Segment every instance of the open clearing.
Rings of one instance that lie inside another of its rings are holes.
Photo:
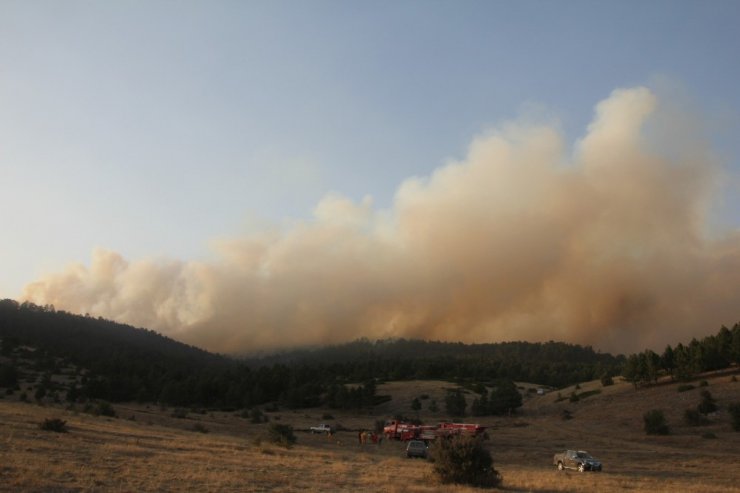
[[[0,401],[0,491],[287,491],[351,491],[469,492],[477,489],[437,484],[431,476],[431,463],[403,458],[403,443],[383,441],[381,445],[358,444],[357,430],[372,428],[375,421],[400,413],[414,417],[409,405],[412,398],[426,395],[420,417],[430,424],[445,418],[427,411],[432,398],[442,410],[445,389],[456,386],[448,382],[392,382],[379,386],[377,393],[391,395],[394,399],[377,407],[372,414],[357,415],[322,409],[269,412],[270,421],[293,425],[299,443],[287,450],[259,440],[268,425],[252,424],[235,413],[213,412],[198,414],[192,412],[180,420],[171,416],[173,410],[141,405],[115,405],[119,418],[97,417],[56,407],[17,402],[9,396]],[[726,407],[729,402],[740,402],[740,384],[726,374],[707,378],[708,386],[679,393],[675,382],[637,391],[623,382],[604,389],[596,382],[581,385],[577,392],[601,391],[576,403],[558,399],[558,391],[541,396],[527,391],[522,412],[514,417],[467,418],[488,426],[489,443],[496,469],[504,476],[504,491],[592,491],[715,492],[740,491],[740,433],[732,431]],[[587,449],[605,464],[603,473],[557,472],[551,464],[552,455],[567,448]],[[683,410],[697,405],[704,388],[710,391],[721,407],[708,426],[690,427],[683,424]],[[646,436],[642,429],[642,413],[655,408],[664,410],[672,433],[667,437]],[[39,430],[39,425],[46,418],[66,419],[69,432],[62,434]],[[303,431],[322,421],[344,428],[331,438]],[[208,434],[192,431],[196,424],[206,427]],[[559,395],[568,397],[573,389],[562,389]],[[567,408],[573,419],[561,418]],[[335,419],[321,419],[329,412]]]

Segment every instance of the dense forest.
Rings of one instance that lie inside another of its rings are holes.
[[[676,380],[685,381],[691,380],[695,375],[703,372],[724,369],[733,364],[740,365],[740,323],[736,323],[731,330],[723,326],[716,335],[710,335],[698,341],[695,337],[686,345],[679,343],[674,347],[668,345],[660,355],[651,350],[647,350],[629,356],[626,361],[622,373],[626,380],[632,382],[636,387],[656,383],[661,375],[666,374]]]
[[[547,386],[558,387],[601,377],[605,374],[616,375],[620,370],[625,358],[596,352],[592,348],[552,341],[544,343],[512,342],[489,344],[472,344],[400,339],[390,339],[374,341],[362,339],[353,342],[314,349],[294,350],[259,358],[246,358],[242,360],[252,368],[277,364],[326,367],[336,376],[343,376],[348,381],[362,381],[374,378],[385,380],[435,379],[484,382],[502,378],[531,382]]]
[[[374,341],[364,340],[321,348],[297,350],[259,357],[233,358],[214,354],[173,340],[151,331],[104,320],[11,300],[1,300],[0,305],[0,386],[11,387],[24,376],[18,361],[33,361],[34,369],[42,375],[36,386],[38,394],[65,392],[64,398],[71,402],[98,399],[116,402],[126,401],[155,402],[165,405],[239,409],[270,403],[290,408],[299,408],[323,405],[333,408],[357,409],[372,406],[384,398],[375,394],[378,383],[393,380],[426,379],[448,380],[481,389],[477,413],[494,414],[510,409],[496,401],[496,393],[511,388],[511,381],[525,381],[552,387],[561,387],[576,383],[620,374],[635,357],[653,359],[650,355],[625,357],[596,352],[592,348],[552,341],[544,343],[514,342],[491,344],[469,344],[399,339]],[[733,330],[723,329],[717,337],[722,339],[721,348],[736,347],[740,329],[737,325]],[[51,376],[70,368],[76,369],[66,389],[55,389]],[[736,353],[722,349],[726,362],[737,361]],[[668,368],[680,375],[683,367],[674,362]],[[711,346],[708,339],[688,346]],[[708,367],[703,363],[696,364],[695,372]],[[673,352],[682,354],[681,344]],[[486,386],[493,390],[487,395]]]

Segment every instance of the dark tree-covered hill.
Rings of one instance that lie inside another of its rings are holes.
[[[484,381],[507,378],[557,387],[598,378],[606,374],[615,375],[619,373],[624,360],[622,356],[596,352],[592,348],[559,342],[534,343],[521,341],[483,344],[398,339],[374,340],[361,339],[350,343],[319,348],[288,351],[264,357],[245,358],[245,362],[253,367],[274,364],[323,365],[339,376],[344,375],[347,381],[362,381],[372,377],[386,380],[431,379],[471,380]]]
[[[66,364],[85,370],[76,376],[67,393],[68,400],[98,398],[113,401],[134,400],[172,405],[241,408],[273,402],[292,408],[322,405],[344,408],[368,407],[376,402],[375,386],[380,381],[413,379],[436,379],[482,384],[504,380],[517,380],[558,387],[619,373],[625,358],[597,352],[591,348],[552,341],[544,343],[514,342],[491,344],[469,344],[401,339],[376,341],[362,340],[310,350],[297,350],[258,358],[236,359],[214,354],[176,341],[149,330],[137,328],[98,318],[76,315],[28,303],[20,304],[12,300],[1,300],[0,305],[0,336],[8,383],[19,373],[10,367],[22,347],[31,347],[38,368],[50,375],[58,366]],[[52,380],[47,377],[38,386]]]

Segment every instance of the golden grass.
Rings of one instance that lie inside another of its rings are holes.
[[[116,406],[121,419],[96,417],[55,408],[0,399],[0,491],[140,491],[309,492],[313,491],[394,492],[473,492],[475,488],[442,486],[432,478],[430,463],[403,458],[403,444],[385,441],[382,445],[358,445],[356,429],[370,429],[393,405],[369,415],[332,414],[350,431],[341,431],[331,438],[301,431],[321,421],[322,409],[270,413],[272,419],[295,426],[299,444],[288,450],[257,440],[267,425],[253,425],[231,413],[190,414],[186,419],[171,418],[170,412],[143,406]],[[475,420],[489,426],[489,445],[497,468],[504,477],[503,490],[521,492],[610,492],[623,491],[680,492],[740,492],[740,434],[730,429],[728,415],[721,411],[707,427],[692,428],[680,424],[684,408],[698,404],[700,389],[678,394],[673,384],[637,391],[623,383],[578,403],[555,402],[556,395],[528,396],[521,416]],[[552,453],[568,448],[587,449],[604,462],[603,473],[557,472],[551,464]],[[393,395],[396,408],[402,408],[417,394],[442,395],[449,382],[386,383],[378,392]],[[666,437],[647,437],[642,430],[642,413],[652,408],[664,408],[674,434]],[[729,377],[715,377],[708,388],[721,404],[740,401],[740,383],[729,383]],[[60,434],[39,430],[39,422],[55,416],[67,421],[70,433]],[[193,424],[201,422],[210,432],[205,434],[192,431]],[[565,422],[559,417],[563,409],[571,410],[574,418]],[[713,432],[718,439],[701,438],[704,432]],[[433,423],[433,417],[422,413],[422,418]]]

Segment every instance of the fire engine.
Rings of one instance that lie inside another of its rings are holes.
[[[439,437],[446,437],[463,434],[479,436],[484,433],[485,427],[478,424],[445,422],[434,425],[418,425],[411,423],[393,420],[386,422],[383,432],[387,439],[393,439],[402,441],[417,440],[431,441]]]

